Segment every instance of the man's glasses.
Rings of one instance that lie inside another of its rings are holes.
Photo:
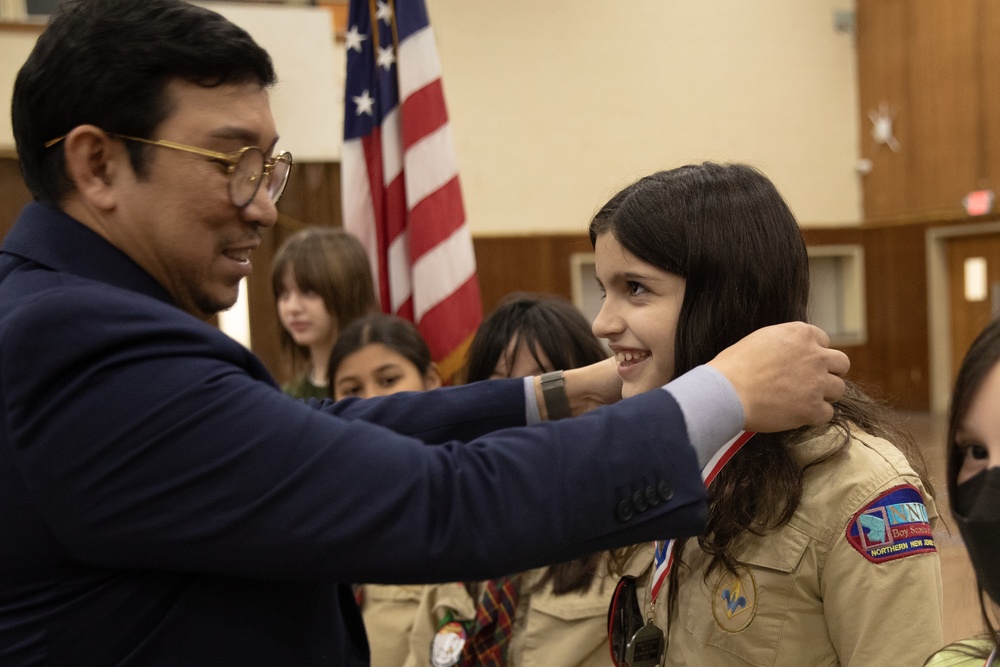
[[[120,139],[173,149],[199,155],[220,163],[226,168],[228,175],[228,188],[231,201],[237,208],[244,208],[252,202],[263,182],[267,195],[275,205],[280,198],[287,183],[293,161],[290,153],[282,152],[267,160],[260,148],[253,146],[245,147],[233,153],[222,153],[199,148],[166,140],[153,140],[108,132],[109,135]],[[62,136],[45,143],[45,148],[50,147],[66,137]]]

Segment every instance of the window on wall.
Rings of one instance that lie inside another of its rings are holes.
[[[864,263],[864,251],[861,245],[830,245],[826,246],[808,246],[810,282],[809,320],[828,334],[833,345],[863,345],[867,339]]]

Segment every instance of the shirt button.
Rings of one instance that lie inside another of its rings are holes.
[[[646,501],[650,507],[654,507],[658,505],[661,501],[661,499],[657,493],[656,489],[653,485],[648,485],[645,490],[645,497]]]
[[[663,501],[668,501],[673,498],[674,493],[672,488],[668,482],[662,479],[657,486],[657,492],[660,497]]]

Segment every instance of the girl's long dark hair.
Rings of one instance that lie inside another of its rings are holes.
[[[677,325],[675,345],[675,377],[707,361],[758,328],[790,321],[806,321],[809,292],[809,270],[806,248],[794,216],[770,180],[750,165],[704,163],[652,174],[637,181],[614,196],[595,216],[590,226],[590,240],[609,232],[623,248],[644,262],[685,279],[685,293]],[[789,522],[801,501],[803,469],[792,457],[788,446],[802,438],[802,430],[756,435],[752,445],[743,448],[719,474],[711,487],[707,529],[698,546],[712,557],[705,577],[719,567],[733,569],[737,563],[733,553],[738,538],[746,532],[762,536]],[[843,434],[840,447],[812,466],[836,456],[848,444],[850,424],[895,443],[907,456],[931,493],[913,438],[897,425],[892,414],[849,383],[845,397],[836,403],[833,423]],[[674,607],[677,567],[671,573],[670,604]],[[618,553],[613,566],[621,567],[633,549]],[[685,542],[675,544],[675,562],[680,563]]]

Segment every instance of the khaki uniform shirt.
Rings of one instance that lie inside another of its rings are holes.
[[[608,667],[610,660],[607,638],[607,610],[615,581],[607,573],[606,564],[602,559],[590,588],[585,593],[573,592],[559,596],[552,594],[550,581],[539,591],[531,591],[545,572],[545,568],[533,570],[522,575],[518,604],[515,612],[513,633],[508,653],[508,667]],[[430,647],[439,625],[449,612],[456,621],[468,621],[474,618],[476,603],[461,582],[425,587],[410,641],[410,653],[405,667],[423,667],[429,664]]]
[[[716,570],[705,580],[709,558],[692,539],[687,543],[679,570],[677,603],[672,622],[667,624],[667,583],[661,588],[655,609],[656,624],[668,634],[664,665],[757,666],[777,667],[919,665],[943,644],[941,566],[929,532],[938,512],[902,453],[888,442],[862,433],[854,433],[849,445],[840,455],[804,471],[802,500],[790,523],[764,537],[748,535],[734,553],[743,566],[735,573]],[[839,433],[829,429],[794,446],[795,456],[803,466],[834,449]],[[644,615],[648,609],[652,565],[637,555],[628,562],[625,574],[638,575],[637,592]],[[856,536],[859,525],[868,527],[863,533],[864,541]]]
[[[371,667],[400,667],[406,659],[409,649],[409,639],[424,586],[414,585],[385,585],[365,584],[364,589],[364,600],[362,606],[362,614],[371,653]]]

